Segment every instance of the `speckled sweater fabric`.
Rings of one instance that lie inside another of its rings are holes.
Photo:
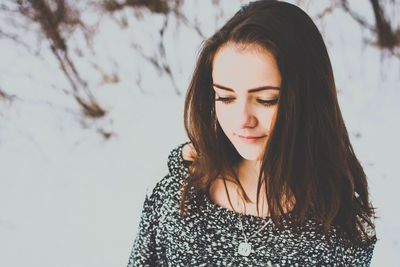
[[[329,238],[329,242],[324,242],[328,238],[321,234],[315,221],[311,219],[302,227],[300,233],[294,234],[288,226],[279,231],[274,225],[271,219],[248,215],[241,215],[245,235],[249,237],[255,233],[267,222],[267,226],[249,240],[253,248],[249,256],[241,256],[237,250],[239,243],[244,240],[239,221],[239,214],[213,203],[206,195],[201,203],[192,202],[188,205],[189,217],[181,218],[179,214],[179,203],[180,191],[184,178],[188,173],[188,169],[182,158],[182,147],[187,143],[183,143],[172,150],[168,158],[168,165],[169,173],[158,182],[150,193],[146,195],[137,233],[129,259],[128,267],[149,266],[170,266],[174,267],[191,266],[293,266],[370,266],[376,239],[375,231],[373,241],[359,246],[355,246],[345,239],[341,238],[333,226]],[[290,212],[282,217],[283,225],[289,225]]]

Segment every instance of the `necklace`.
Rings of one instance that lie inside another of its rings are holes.
[[[247,237],[244,232],[244,229],[243,224],[241,219],[241,215],[239,212],[239,221],[242,234],[243,235],[244,241],[240,242],[237,250],[238,254],[239,254],[246,257],[249,256],[252,251],[252,247],[250,243],[249,242],[250,239],[255,236],[260,232],[268,225],[268,221],[256,232],[247,238]],[[264,196],[262,202],[263,201],[262,212],[263,214],[264,206]],[[238,204],[239,206],[239,202],[238,200]]]
[[[268,221],[256,232],[248,238],[246,236],[244,232],[243,225],[241,219],[241,215],[239,215],[239,221],[241,228],[242,233],[244,238],[244,241],[240,242],[238,248],[238,253],[243,256],[249,256],[252,251],[252,247],[250,243],[249,242],[250,239],[256,235],[261,231],[268,225]]]

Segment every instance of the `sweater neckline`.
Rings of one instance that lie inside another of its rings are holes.
[[[266,223],[271,226],[274,225],[272,218],[269,216],[263,218],[263,217],[258,216],[250,214],[244,214],[221,206],[213,202],[207,195],[208,194],[203,194],[203,199],[207,210],[213,214],[217,217],[224,218],[228,219],[231,222],[237,223],[240,217],[242,221],[257,223]],[[184,163],[182,152],[184,145],[185,145],[191,142],[187,141],[179,146],[176,154],[178,158],[179,165],[181,169],[184,174],[189,174],[189,169]],[[292,212],[288,212],[278,217],[279,219],[284,221],[288,218],[292,217]]]

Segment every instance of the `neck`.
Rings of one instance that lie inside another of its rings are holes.
[[[243,159],[239,164],[237,170],[240,180],[241,183],[252,184],[257,184],[261,166],[262,161],[249,160]]]
[[[239,163],[239,164],[237,168],[237,172],[240,182],[249,198],[251,199],[251,201],[255,203],[257,194],[258,179],[260,171],[261,165],[261,161],[244,160]],[[260,197],[264,195],[264,191],[261,187]],[[263,186],[263,182],[262,185],[260,186]]]
[[[259,173],[260,171],[262,162],[260,161],[242,160],[239,164],[237,168],[237,173],[240,181],[246,193],[250,199],[252,203],[256,203],[257,189]],[[285,195],[283,198],[283,202],[285,206],[283,207],[286,212],[290,210],[294,207],[295,200],[292,194],[290,199],[287,199]],[[265,179],[261,184],[261,189],[259,199],[263,201],[265,200],[262,200],[265,195],[265,190],[264,188],[265,184]]]

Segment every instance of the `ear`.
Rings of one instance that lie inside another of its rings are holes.
[[[183,146],[182,151],[182,156],[184,160],[188,161],[192,161],[194,160],[196,156],[196,152],[192,144],[193,143],[187,143],[187,144]]]

